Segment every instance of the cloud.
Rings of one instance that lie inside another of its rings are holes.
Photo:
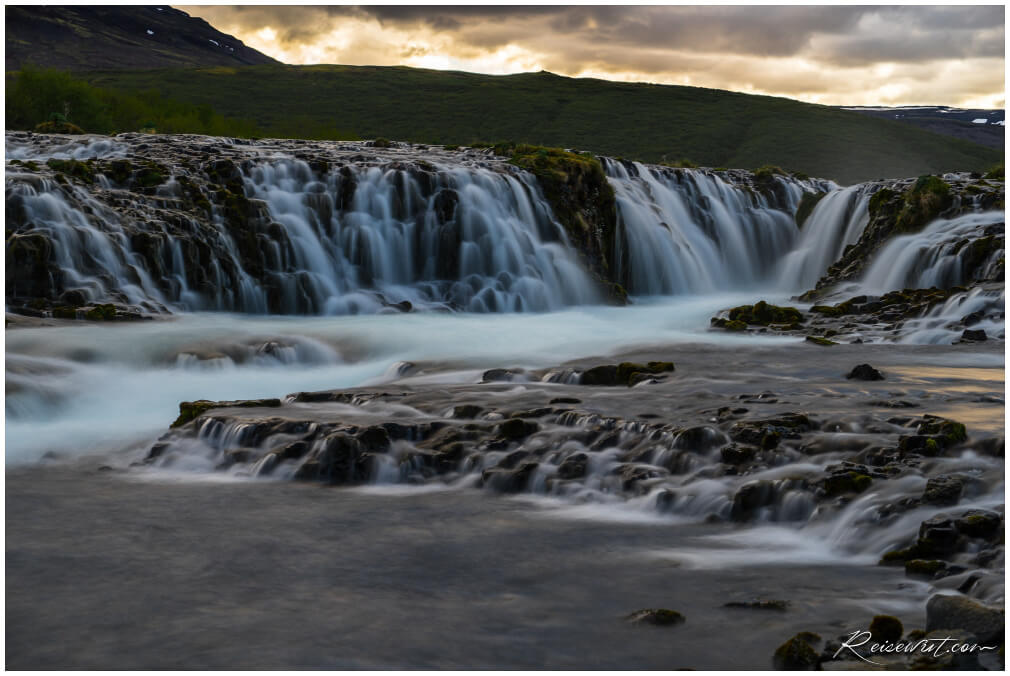
[[[496,74],[544,69],[564,75],[683,84],[772,94],[831,104],[904,104],[1003,105],[1005,14],[1004,7],[872,6],[580,6],[257,6],[179,7],[269,55],[289,63],[340,63],[354,65],[399,65],[466,70]]]

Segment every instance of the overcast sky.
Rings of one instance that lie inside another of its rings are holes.
[[[699,86],[784,96],[824,104],[877,105],[941,104],[993,108],[1004,107],[1004,8],[1000,6],[847,6],[627,7],[375,6],[260,6],[178,7],[273,57],[290,64],[400,65],[499,74],[544,70],[564,75]]]

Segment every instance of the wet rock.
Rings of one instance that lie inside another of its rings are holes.
[[[868,364],[860,364],[855,367],[847,374],[846,378],[867,381],[875,381],[884,380],[884,376],[875,368]]]
[[[943,475],[936,477],[932,477],[928,481],[922,497],[924,503],[942,506],[948,506],[956,504],[960,499],[964,490],[967,478],[959,475]]]
[[[742,465],[747,463],[754,459],[757,449],[747,446],[741,446],[734,443],[721,449],[720,453],[722,462],[731,465]]]
[[[966,327],[970,327],[981,322],[985,317],[984,311],[979,310],[971,313],[963,317],[961,321]]]
[[[584,477],[587,473],[589,458],[587,454],[579,452],[569,456],[564,460],[558,468],[556,475],[559,478],[565,480],[578,479]]]
[[[730,431],[730,438],[741,443],[757,446],[764,449],[775,448],[783,438],[799,438],[801,432],[809,431],[813,426],[806,414],[792,413],[785,413],[776,417],[766,419],[742,421],[734,424]]]
[[[946,562],[939,560],[933,560],[913,559],[905,562],[905,572],[908,577],[922,577],[928,579],[932,579],[942,572],[946,570],[947,566]]]
[[[513,440],[522,439],[538,431],[539,427],[538,423],[518,418],[511,418],[499,424],[496,429],[500,435],[506,439]]]
[[[958,544],[958,533],[954,521],[948,514],[938,514],[922,522],[920,526],[916,546],[917,553],[929,553],[937,555],[947,555],[956,551]]]
[[[985,331],[980,329],[979,330],[965,329],[959,339],[963,342],[982,342],[987,340],[987,335]]]
[[[819,655],[814,646],[820,642],[821,637],[810,632],[801,632],[778,647],[775,652],[773,658],[774,667],[779,670],[813,670],[819,662]]]
[[[753,518],[755,511],[763,507],[773,504],[777,498],[777,491],[773,482],[769,480],[759,480],[745,484],[739,488],[734,496],[731,511],[731,518],[736,521],[744,521]]]
[[[499,382],[509,382],[520,378],[523,372],[519,370],[509,369],[497,368],[484,371],[482,379],[482,383]]]
[[[456,405],[452,411],[452,418],[458,418],[471,419],[476,418],[485,410],[479,406],[470,404]]]
[[[528,485],[530,479],[539,465],[536,461],[524,462],[514,469],[509,469],[501,467],[497,467],[484,471],[481,478],[483,484],[494,490],[505,493],[517,493],[523,491]]]
[[[593,367],[583,372],[580,379],[580,384],[587,385],[605,386],[634,385],[642,379],[675,370],[674,363],[653,361],[645,364],[626,362],[616,365],[602,365]]]
[[[746,601],[729,602],[724,604],[724,607],[729,608],[742,609],[767,610],[785,612],[789,606],[789,601],[773,599],[769,600],[754,599]]]
[[[629,614],[625,619],[629,622],[635,624],[648,624],[658,626],[670,626],[684,623],[686,619],[683,614],[673,610],[665,609],[642,609]]]
[[[938,594],[930,598],[926,606],[926,631],[931,632],[939,630],[962,630],[971,633],[984,643],[989,645],[1002,643],[1004,634],[1004,611],[986,606],[966,597],[958,595],[942,595]]]
[[[855,471],[842,471],[826,477],[820,484],[826,496],[833,497],[844,494],[858,494],[864,492],[872,485],[873,479],[866,474]]]
[[[960,533],[973,538],[992,538],[1000,533],[1003,519],[999,513],[987,510],[975,509],[966,512],[956,520],[955,525]]]
[[[551,399],[549,403],[553,405],[558,404],[579,404],[583,402],[579,399],[571,397],[556,397],[558,398]]]
[[[267,399],[232,401],[217,401],[201,400],[189,402],[180,402],[179,407],[180,413],[176,420],[171,424],[171,428],[181,427],[211,409],[237,407],[245,408],[262,407],[278,407],[282,405],[280,399]]]
[[[362,483],[370,478],[371,466],[360,443],[356,438],[345,433],[336,433],[325,438],[296,471],[294,478],[300,480],[314,480],[333,485]]]

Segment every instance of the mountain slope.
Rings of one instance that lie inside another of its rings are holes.
[[[508,140],[589,150],[604,154],[654,162],[689,160],[704,166],[752,168],[769,164],[849,183],[878,178],[987,168],[1003,158],[998,151],[889,120],[877,119],[849,111],[785,99],[700,88],[568,78],[544,72],[499,76],[393,67],[309,66],[268,65],[234,68],[89,73],[84,76],[95,84],[129,91],[154,87],[173,98],[214,107],[223,114],[254,120],[271,135],[325,138],[383,138],[442,144]]]
[[[6,70],[17,70],[26,63],[75,71],[103,69],[184,67],[226,65],[245,65],[278,63],[273,59],[244,45],[240,40],[216,30],[203,20],[167,6],[9,6],[5,7]]]

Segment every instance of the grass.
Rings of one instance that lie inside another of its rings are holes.
[[[10,129],[33,130],[50,133],[93,133],[110,134],[132,131],[203,134],[246,137],[262,135],[262,131],[252,121],[226,117],[216,112],[210,105],[185,102],[166,97],[156,90],[123,92],[95,86],[62,71],[27,67],[18,73],[7,76],[5,104],[6,126]]]
[[[82,77],[101,88],[134,93],[155,90],[172,100],[209,108],[223,116],[249,120],[266,136],[344,140],[385,138],[446,146],[510,139],[536,145],[567,148],[657,163],[673,158],[687,158],[701,166],[747,168],[768,166],[848,183],[879,178],[915,176],[959,170],[984,171],[1003,159],[1001,152],[892,121],[864,116],[853,112],[779,98],[689,87],[568,78],[544,72],[501,76],[395,67],[313,66],[262,65],[241,67],[83,73]]]

